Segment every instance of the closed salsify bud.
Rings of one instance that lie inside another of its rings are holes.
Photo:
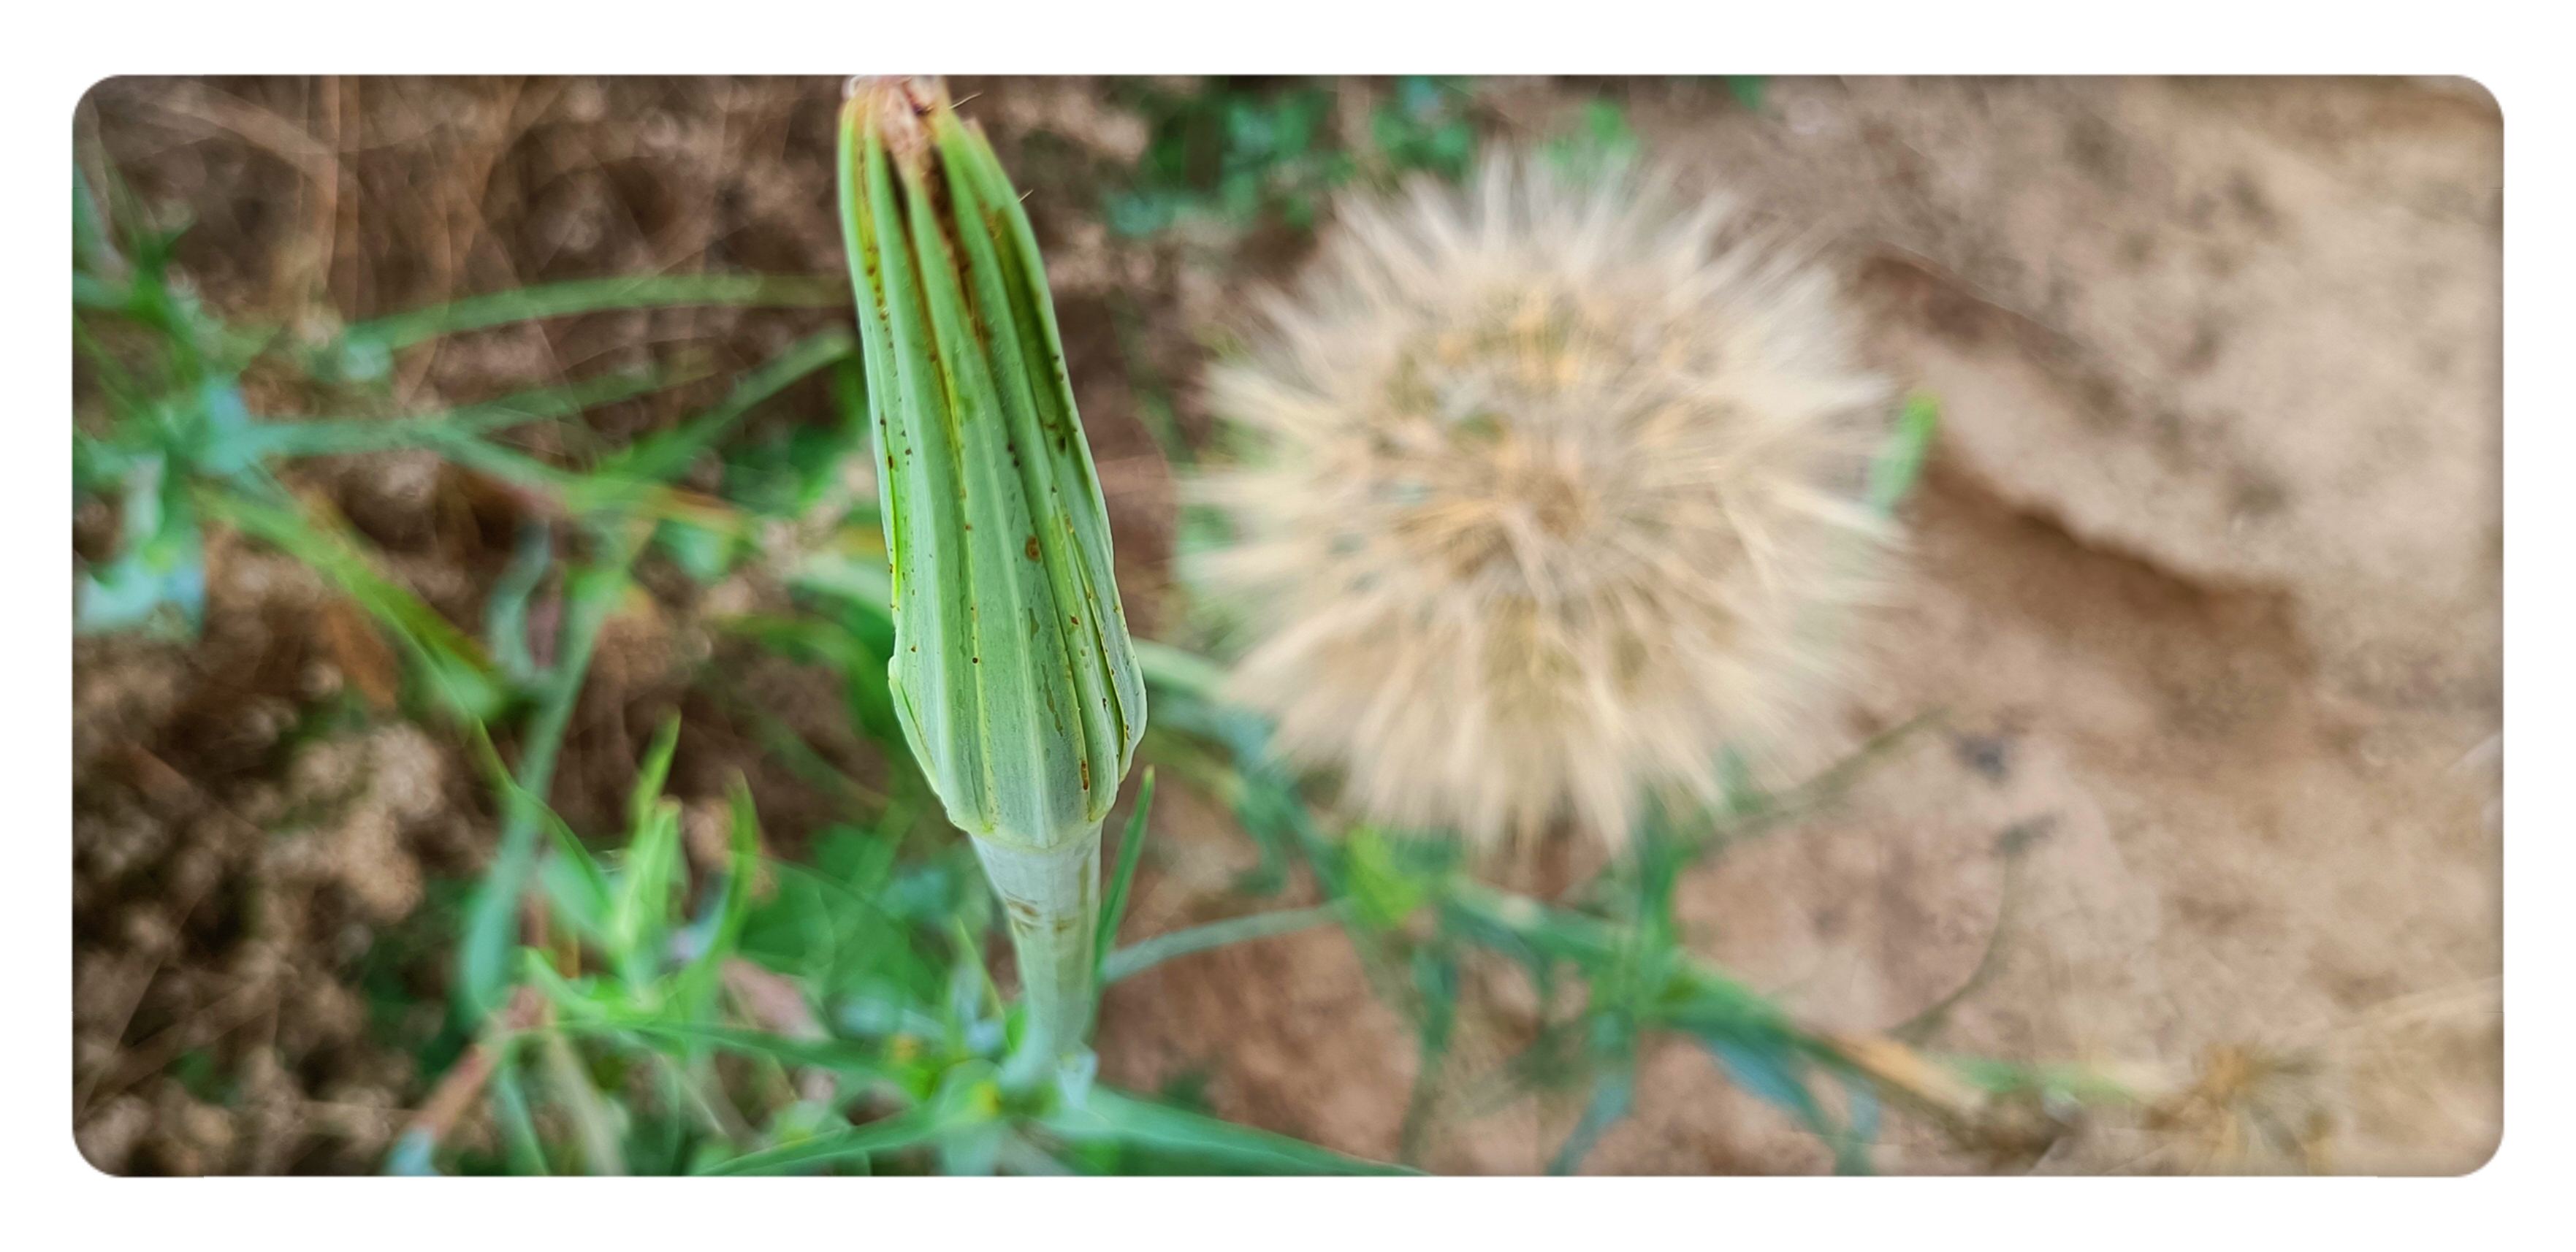
[[[892,579],[896,645],[888,672],[906,741],[957,826],[970,835],[1009,917],[1033,1022],[1065,1051],[1078,1047],[1091,1010],[1100,830],[1144,728],[1145,696],[1115,583],[1106,510],[1069,386],[1043,265],[1017,196],[980,130],[959,120],[935,79],[858,79],[842,113],[840,176],[843,222],[856,297]]]

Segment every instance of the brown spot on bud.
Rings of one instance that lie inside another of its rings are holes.
[[[1039,540],[1034,534],[1026,538],[1023,551],[1029,560],[1036,561],[1040,560],[1040,547]]]

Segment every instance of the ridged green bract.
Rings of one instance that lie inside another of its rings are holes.
[[[882,511],[892,571],[897,646],[889,671],[899,718],[912,751],[942,797],[952,822],[971,835],[1031,850],[1057,850],[1097,831],[1127,771],[1145,719],[1145,695],[1116,587],[1105,507],[1069,386],[1042,262],[1018,199],[980,130],[959,122],[938,88],[880,81],[859,85],[843,112],[842,201],[879,462]]]

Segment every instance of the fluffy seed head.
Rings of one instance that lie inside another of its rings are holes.
[[[1463,194],[1424,183],[1399,202],[1347,201],[1297,294],[1270,299],[1253,349],[1210,373],[1213,409],[1252,434],[1249,462],[1201,478],[1192,494],[1227,515],[1234,537],[1194,571],[1243,605],[1249,646],[1232,672],[1232,694],[1276,718],[1280,749],[1304,763],[1341,770],[1347,798],[1372,819],[1496,840],[1570,816],[1602,839],[1622,839],[1649,791],[1716,796],[1729,750],[1758,763],[1794,748],[1836,675],[1835,620],[1864,595],[1889,531],[1859,497],[1873,440],[1886,427],[1888,385],[1854,365],[1826,277],[1733,228],[1723,201],[1674,195],[1669,180],[1614,173],[1584,179],[1496,156]]]

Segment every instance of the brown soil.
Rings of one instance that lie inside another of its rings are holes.
[[[1694,945],[1824,1024],[1883,1030],[1968,989],[1929,1030],[1939,1049],[2189,1064],[2215,1046],[2305,1050],[2323,1059],[2340,1170],[2454,1173],[2483,1161],[2500,1129],[2497,747],[2501,696],[2498,364],[2500,121],[2483,93],[2444,81],[1776,80],[1759,115],[1710,82],[1491,81],[1479,101],[1507,141],[1558,134],[1592,95],[1620,100],[1651,151],[1812,244],[1844,276],[1884,367],[1944,399],[1943,441],[1917,504],[1914,575],[1880,623],[1851,738],[1941,710],[1828,811],[1705,866],[1683,891]],[[452,736],[379,707],[382,664],[291,562],[235,545],[218,552],[207,638],[191,647],[83,641],[75,659],[75,1125],[91,1161],[124,1172],[368,1171],[425,1087],[412,1057],[437,1031],[453,883],[489,854],[491,809]],[[837,81],[114,81],[80,115],[147,199],[187,204],[198,224],[181,256],[215,306],[245,316],[367,315],[543,279],[704,266],[837,273],[827,141]],[[1147,632],[1182,621],[1169,570],[1175,484],[1141,413],[1164,390],[1194,444],[1212,433],[1193,386],[1205,339],[1303,255],[1294,235],[1121,241],[1096,220],[1099,186],[1145,139],[1092,81],[959,82],[1024,188],[1054,279],[1079,401],[1101,462],[1131,614]],[[1195,1084],[1222,1114],[1375,1157],[1396,1152],[1414,1068],[1413,1038],[1341,935],[1322,930],[1173,962],[1112,991],[1101,1026],[1107,1077],[1140,1088]],[[556,799],[576,824],[604,822],[660,709],[688,715],[676,790],[701,799],[747,768],[777,851],[792,854],[834,804],[766,756],[732,711],[753,700],[866,769],[814,678],[721,641],[704,618],[780,594],[754,578],[702,593],[663,579],[617,622],[568,744]],[[775,349],[829,314],[681,312],[592,318],[470,337],[405,365],[406,406],[470,400],[686,338],[733,366]],[[519,514],[432,464],[374,457],[309,475],[436,608],[475,622]],[[1675,1043],[1649,1052],[1638,1106],[1587,1164],[1610,1173],[1807,1172],[1830,1164],[1813,1140],[1725,1083],[1706,1054]],[[1225,888],[1251,851],[1206,801],[1168,788],[1131,925],[1140,934],[1253,907]],[[1541,1169],[1579,1106],[1553,1099],[1482,1112],[1471,1076],[1443,1092],[1424,1163],[1443,1171]],[[2053,1151],[2044,1170],[2191,1169],[2194,1145],[2109,1122]],[[1455,1069],[1490,1065],[1528,1003],[1513,975],[1482,971]],[[1981,1164],[1899,1124],[1880,1164],[1946,1172]],[[606,438],[669,422],[701,392],[600,414]],[[419,1006],[404,1020],[369,1020],[391,983]],[[819,391],[763,420],[821,420]]]

